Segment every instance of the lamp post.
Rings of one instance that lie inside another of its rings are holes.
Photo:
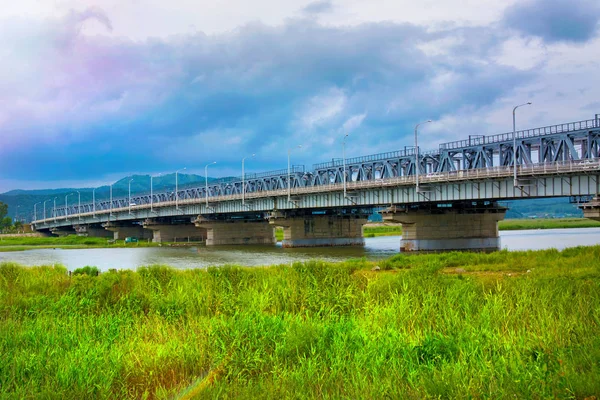
[[[248,158],[249,157],[246,157],[242,158],[242,206],[244,206],[245,202],[245,174],[244,163],[246,158]],[[255,156],[254,152],[250,157],[254,157]]]
[[[67,202],[68,196],[72,195],[75,193],[70,193],[65,196],[65,220],[69,219],[68,218],[68,204]]]
[[[51,201],[53,200],[49,199],[43,202],[43,211],[44,223],[46,223],[46,205],[45,207],[46,202]]]
[[[134,179],[133,178],[129,180],[128,185],[128,203],[129,213],[131,216],[131,183]]]
[[[93,212],[93,218],[95,218],[96,205],[95,202],[95,192],[96,188],[93,188],[93,208],[92,206]]]
[[[206,206],[208,209],[208,166],[218,163],[215,161],[213,161],[213,162],[206,165],[205,168],[205,190]]]
[[[432,122],[432,120],[427,120],[427,121],[419,123],[415,126],[414,138],[415,140],[415,171],[416,193],[419,193],[419,171],[420,167],[419,162],[419,157],[418,136],[418,127],[423,124]]]
[[[113,206],[112,197],[112,188],[113,184],[110,184],[110,196],[109,211],[109,220],[112,219],[112,210]]]
[[[53,210],[54,220],[56,223],[57,218],[56,217],[56,201],[57,197],[54,197],[53,202],[54,205]]]
[[[37,205],[42,203],[43,202],[39,202],[34,204],[34,220],[37,221]]]
[[[290,161],[291,151],[293,148],[290,148],[288,150],[288,196],[288,202],[291,202],[291,163]],[[299,148],[303,147],[301,145],[297,145],[295,148]]]
[[[186,170],[186,167],[184,167],[181,169],[176,171],[175,173],[176,181],[175,194],[176,210],[178,210],[178,172],[181,171]]]
[[[342,147],[343,149],[343,186],[344,200],[347,196],[346,177],[346,164],[345,147],[345,143],[347,136],[348,138],[349,132],[344,135]]]
[[[154,176],[150,175],[150,194],[151,196],[150,201],[151,209],[150,211],[152,214],[153,210],[153,177]],[[163,174],[158,174],[157,177],[159,177]]]
[[[21,205],[17,205],[16,208],[15,218],[15,222],[18,221],[18,214],[20,206]]]
[[[514,187],[518,187],[517,176],[517,157],[516,134],[516,110],[520,107],[533,104],[530,102],[529,102],[522,104],[518,105],[513,108],[513,155],[514,177]]]
[[[81,195],[80,191],[77,191],[78,195],[78,219],[81,220]]]

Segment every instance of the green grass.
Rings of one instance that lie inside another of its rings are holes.
[[[538,229],[549,229],[572,228],[579,228],[600,227],[600,222],[584,218],[563,218],[559,219],[510,219],[499,222],[499,230],[515,230]]]
[[[131,247],[145,247],[168,246],[174,244],[169,242],[155,243],[146,239],[140,239],[139,242],[127,243],[123,240],[113,240],[109,238],[91,237],[87,237],[72,235],[58,237],[15,237],[3,238],[0,242],[0,252],[19,251],[34,249],[51,248],[75,249],[94,248]],[[174,243],[180,246],[181,243]]]
[[[600,222],[583,218],[564,218],[560,219],[511,219],[500,221],[497,228],[502,231],[507,230],[547,229],[574,228],[600,227]],[[402,235],[402,228],[400,224],[395,225],[381,226],[365,226],[363,232],[365,237],[394,236]]]
[[[64,267],[23,267],[10,263],[0,264],[0,398],[296,398],[583,398],[600,393],[600,246],[559,251],[499,252],[488,254],[453,253],[429,255],[398,255],[378,263],[382,271],[370,271],[375,264],[362,259],[333,264],[318,261],[260,268],[223,267],[204,270],[175,270],[160,265],[133,271],[106,272],[94,277],[93,270],[69,277]]]

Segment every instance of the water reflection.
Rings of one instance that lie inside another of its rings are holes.
[[[365,247],[338,247],[289,249],[279,246],[235,246],[174,248],[170,247],[141,248],[77,249],[70,250],[56,249],[43,249],[0,253],[0,261],[14,261],[25,265],[62,264],[71,270],[88,265],[93,265],[103,270],[114,269],[134,269],[140,266],[154,264],[165,264],[178,268],[202,268],[215,265],[237,264],[251,266],[282,264],[313,259],[336,261],[364,257],[368,259],[386,258],[398,253],[400,236],[391,237],[365,238]],[[502,247],[511,250],[530,250],[550,248],[562,249],[568,247],[600,244],[600,228],[579,228],[571,229],[509,231],[500,232]]]

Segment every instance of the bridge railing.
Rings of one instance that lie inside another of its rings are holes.
[[[517,139],[522,139],[538,137],[555,134],[573,132],[587,129],[598,128],[599,123],[597,119],[592,119],[542,127],[517,131],[516,136]],[[440,150],[450,150],[468,147],[475,145],[480,145],[493,144],[501,142],[507,142],[513,140],[513,132],[486,136],[479,138],[475,138],[456,141],[440,144]]]
[[[370,155],[358,157],[348,158],[345,160],[346,165],[353,164],[358,164],[368,162],[387,160],[387,159],[402,158],[415,154],[414,147],[410,149],[400,150],[396,151],[381,153]],[[343,166],[344,160],[342,159],[336,159],[331,161],[315,164],[313,164],[313,170],[319,170]],[[433,152],[438,152],[434,150]]]
[[[538,175],[542,175],[580,172],[597,174],[600,169],[600,158],[593,159],[542,163],[522,166],[518,166],[517,170],[519,178],[528,178]],[[514,170],[512,166],[497,166],[493,167],[425,174],[420,176],[420,181],[423,186],[428,184],[467,181],[474,179],[511,178]],[[415,175],[388,178],[346,182],[347,190],[405,185],[415,185]],[[338,191],[344,186],[342,182],[328,185],[293,188],[291,192],[295,195],[299,195],[323,192]],[[277,189],[269,191],[245,193],[246,200],[268,196],[287,195],[287,189]],[[235,194],[211,197],[211,203],[241,199],[241,194]],[[106,215],[110,213],[128,212],[128,207],[121,207],[112,209],[96,210],[95,215]],[[91,212],[77,214],[72,214],[67,217],[63,215],[56,217],[56,221],[66,221],[73,218],[91,216]],[[154,208],[165,207],[173,207],[176,201],[170,200],[154,204]],[[178,202],[180,207],[187,204],[196,204],[204,199],[185,199]],[[39,224],[55,223],[55,218],[50,217],[43,220],[34,221]],[[149,204],[134,207],[136,209],[149,209]]]

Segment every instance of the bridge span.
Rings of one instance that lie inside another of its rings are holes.
[[[498,201],[527,198],[571,196],[597,196],[600,191],[600,121],[597,114],[595,119],[519,131],[514,138],[512,133],[488,136],[472,136],[465,140],[441,144],[436,151],[415,152],[414,148],[385,153],[315,164],[310,172],[304,166],[213,181],[203,186],[184,187],[176,192],[149,193],[53,209],[51,217],[31,222],[37,231],[59,234],[74,233],[119,238],[134,236],[159,242],[179,239],[202,240],[208,245],[233,244],[275,244],[274,227],[284,227],[283,247],[363,245],[362,227],[374,209],[381,209],[385,221],[403,223],[403,235],[400,246],[403,251],[491,250],[500,248],[497,222],[503,219],[506,209],[498,205]],[[600,205],[596,200],[584,208],[585,216],[596,219]]]

